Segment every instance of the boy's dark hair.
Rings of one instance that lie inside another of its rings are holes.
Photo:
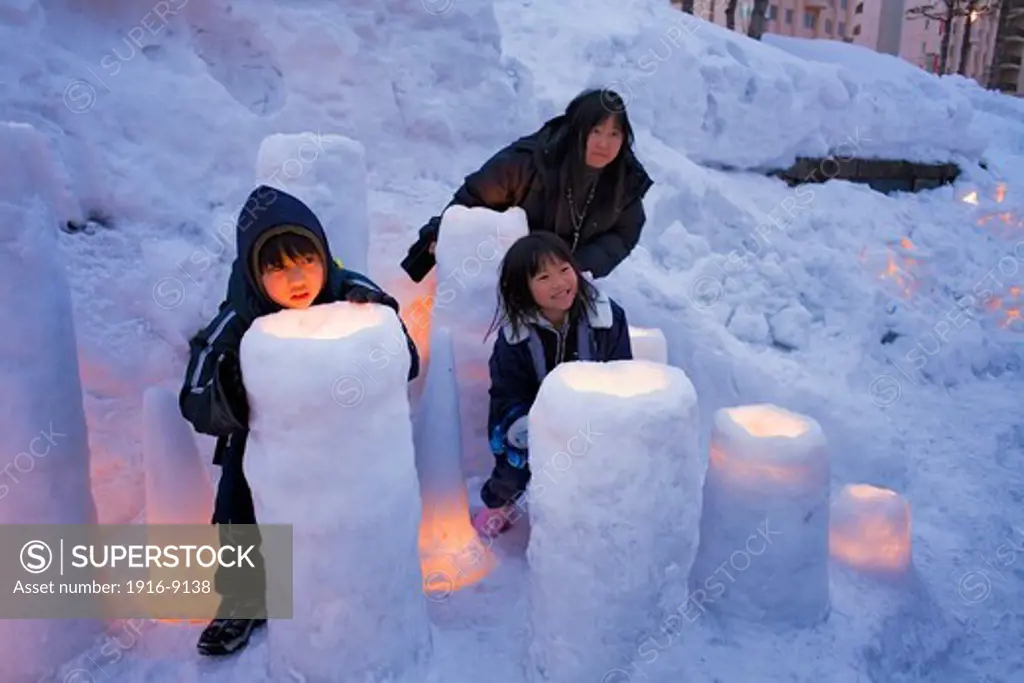
[[[595,209],[601,212],[611,212],[621,208],[627,178],[628,162],[633,156],[634,133],[626,111],[626,104],[617,92],[607,89],[585,90],[570,102],[565,111],[567,130],[556,146],[557,158],[561,159],[559,174],[560,188],[573,187],[573,178],[582,172],[585,164],[587,142],[591,131],[610,117],[623,133],[622,145],[616,158],[602,170],[595,198]]]
[[[569,312],[569,320],[576,320],[594,309],[594,304],[598,294],[596,289],[582,274],[566,242],[553,232],[539,231],[520,238],[510,247],[502,261],[499,275],[497,308],[485,338],[505,323],[510,325],[513,335],[517,336],[528,320],[539,314],[539,309],[530,291],[530,281],[547,261],[566,261],[573,269],[578,281],[577,295]]]
[[[257,277],[270,268],[279,268],[283,267],[285,255],[292,260],[316,257],[324,262],[324,256],[313,237],[297,230],[287,230],[274,235],[261,244],[256,259]]]

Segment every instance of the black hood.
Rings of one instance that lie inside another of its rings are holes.
[[[255,250],[275,229],[284,226],[296,226],[315,240],[324,257],[325,278],[329,278],[333,260],[323,227],[311,209],[298,198],[282,190],[265,185],[261,185],[251,192],[238,216],[236,227],[237,256],[234,265],[229,290],[236,290],[240,286],[244,287],[245,300],[254,308],[253,314],[261,315],[280,309],[265,294],[259,282],[255,262]],[[320,297],[327,295],[326,281]]]

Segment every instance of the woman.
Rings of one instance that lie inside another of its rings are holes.
[[[638,242],[646,217],[641,201],[653,183],[632,150],[633,132],[621,96],[609,90],[589,90],[576,97],[568,106],[564,114],[548,121],[540,130],[509,145],[486,162],[482,168],[467,177],[448,206],[485,207],[500,213],[516,205],[526,211],[530,232],[549,231],[561,236],[569,245],[581,270],[598,279],[609,275],[629,254]],[[420,237],[401,265],[415,282],[421,281],[437,263],[433,255],[442,217],[436,216],[420,230]]]

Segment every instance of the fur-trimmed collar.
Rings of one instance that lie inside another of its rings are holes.
[[[610,298],[595,286],[597,293],[593,309],[587,311],[587,320],[592,329],[610,329],[613,322],[613,314]],[[508,343],[513,345],[518,344],[528,339],[533,326],[541,327],[558,332],[549,322],[539,314],[530,319],[526,320],[526,324],[522,326],[517,335],[513,335],[511,327],[507,322],[502,324],[502,334]],[[593,281],[588,279],[593,286]]]

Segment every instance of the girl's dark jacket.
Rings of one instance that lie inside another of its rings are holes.
[[[464,183],[456,192],[449,206],[486,207],[501,213],[514,206],[522,208],[527,216],[530,231],[552,231],[564,238],[569,245],[574,244],[574,228],[569,217],[566,189],[560,186],[559,175],[560,160],[555,155],[555,142],[566,133],[565,115],[550,119],[539,131],[518,140],[499,151],[478,170],[465,178]],[[581,270],[597,278],[605,277],[627,257],[638,243],[646,218],[642,200],[654,182],[629,149],[625,149],[627,168],[626,183],[620,204],[607,211],[589,211],[580,232],[574,254]],[[409,253],[437,239],[442,217],[436,215],[420,230],[418,242]],[[583,196],[574,197],[578,209],[583,202]],[[608,188],[598,185],[597,192],[607,192]],[[596,196],[593,206],[600,206],[600,199]]]
[[[214,319],[190,340],[190,357],[179,399],[182,414],[198,432],[218,437],[214,458],[214,464],[223,464],[225,457],[242,457],[248,430],[248,411],[243,388],[225,377],[223,369],[237,363],[242,337],[256,318],[282,309],[261,292],[252,265],[252,252],[261,234],[275,227],[289,225],[304,228],[320,243],[327,271],[327,282],[313,305],[350,299],[357,290],[371,290],[372,297],[399,312],[399,304],[368,278],[356,272],[339,267],[332,257],[325,233],[315,214],[299,199],[281,190],[261,185],[251,193],[239,215],[236,228],[237,256],[233,265],[226,298]],[[413,379],[419,374],[419,356],[415,345],[403,324],[411,360],[409,379]]]
[[[599,293],[592,311],[579,320],[570,322],[563,331],[556,330],[540,316],[514,334],[510,326],[503,325],[493,348],[489,363],[491,385],[488,424],[488,432],[492,451],[497,456],[505,455],[509,427],[520,418],[528,414],[545,376],[560,363],[570,361],[599,361],[632,360],[632,351],[625,312],[615,301]]]

